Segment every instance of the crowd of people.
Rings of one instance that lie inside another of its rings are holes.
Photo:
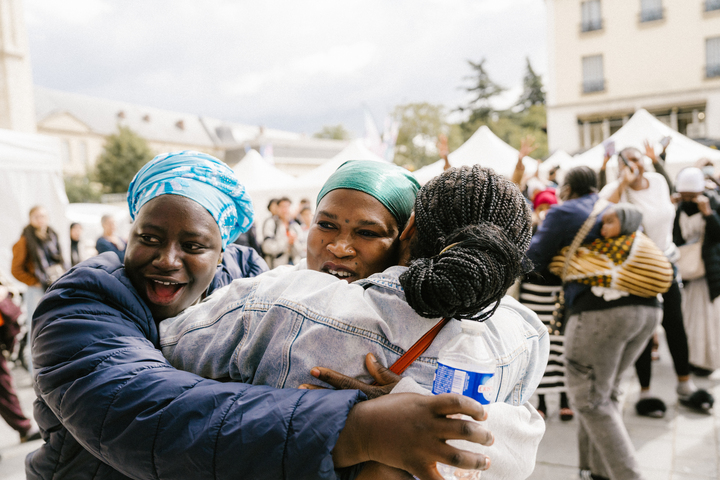
[[[436,462],[452,465],[473,479],[471,470],[484,470],[483,479],[528,478],[548,413],[546,395],[559,395],[561,420],[577,419],[581,478],[634,480],[642,478],[620,410],[618,385],[633,364],[641,387],[636,414],[659,419],[668,407],[651,390],[653,350],[662,324],[676,371],[678,403],[694,411],[710,412],[715,399],[693,383],[692,375],[709,376],[720,364],[720,187],[712,163],[704,159],[671,179],[664,169],[665,149],[657,156],[652,144],[607,154],[599,172],[586,167],[527,174],[522,159],[534,150],[532,139],[523,140],[515,173],[508,180],[481,166],[449,168],[422,188],[408,171],[388,163],[345,162],[326,183],[314,204],[305,198],[295,207],[287,196],[269,201],[269,217],[256,227],[253,206],[241,182],[220,160],[195,152],[164,153],[142,168],[129,186],[128,203],[133,223],[128,238],[120,238],[113,216],[102,216],[103,235],[96,242],[97,257],[85,258],[80,224],[70,225],[70,260],[63,258],[59,240],[42,205],[31,209],[28,225],[13,248],[12,276],[25,284],[26,331],[18,329],[18,293],[0,276],[1,344],[12,352],[16,338],[32,339],[32,359],[27,362],[37,394],[34,423],[21,412],[4,356],[0,356],[0,413],[25,441],[43,436],[45,444],[26,458],[28,479],[73,473],[74,478],[231,478],[240,464],[247,477],[332,478],[437,478]],[[442,318],[485,321],[499,375],[495,403],[484,407],[460,395],[429,396],[440,347],[459,332],[459,322],[447,323],[401,378],[386,369]],[[616,158],[619,178],[608,184],[605,170]],[[476,444],[471,453],[448,441],[459,438]],[[515,285],[519,302],[505,294]]]
[[[578,435],[579,464],[583,478],[640,479],[641,475],[618,402],[622,375],[634,365],[641,390],[635,408],[638,415],[656,418],[665,416],[666,402],[652,393],[651,384],[653,349],[657,348],[657,326],[662,325],[677,377],[676,388],[678,403],[697,412],[709,413],[715,400],[710,393],[695,386],[691,374],[708,376],[720,366],[720,333],[718,260],[720,236],[719,183],[711,161],[700,158],[696,166],[682,169],[673,183],[664,167],[667,143],[657,156],[653,145],[645,141],[644,150],[625,148],[616,155],[606,153],[600,172],[581,166],[566,172],[558,190],[554,170],[545,182],[536,175],[527,178],[519,159],[514,179],[534,207],[533,226],[536,230],[527,255],[536,269],[520,284],[519,299],[544,321],[551,335],[551,351],[546,373],[539,387],[538,411],[547,414],[545,394],[560,394],[560,418],[565,421],[579,416]],[[608,184],[605,170],[614,158],[617,162],[618,179]]]

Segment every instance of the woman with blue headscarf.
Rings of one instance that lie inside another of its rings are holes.
[[[37,397],[35,415],[46,443],[26,459],[27,478],[119,479],[132,478],[181,479],[269,478],[336,479],[335,465],[348,466],[367,460],[378,460],[408,469],[437,454],[426,448],[428,441],[410,433],[414,426],[456,438],[469,438],[457,431],[458,421],[445,418],[445,413],[463,413],[477,417],[482,408],[467,399],[451,401],[440,398],[381,398],[357,404],[365,397],[356,390],[340,391],[281,390],[239,383],[222,383],[173,368],[160,353],[157,322],[182,311],[235,278],[256,275],[266,267],[253,251],[230,245],[237,235],[249,227],[253,215],[250,200],[232,170],[215,158],[196,152],[182,152],[158,156],[137,174],[128,191],[128,203],[134,220],[123,265],[115,254],[104,254],[77,265],[53,285],[38,307],[34,321],[33,348]],[[397,449],[374,430],[376,423],[410,439]]]

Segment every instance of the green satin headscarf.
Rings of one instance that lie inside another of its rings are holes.
[[[420,184],[409,171],[402,167],[393,164],[375,161],[357,160],[350,160],[340,166],[325,183],[317,198],[317,205],[328,192],[338,189],[348,189],[357,190],[372,196],[388,209],[398,223],[399,228],[403,229],[411,215],[417,193],[420,188]]]

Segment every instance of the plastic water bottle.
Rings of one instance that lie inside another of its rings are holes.
[[[461,320],[462,332],[451,340],[440,350],[438,358],[438,365],[433,383],[432,394],[456,393],[473,398],[482,404],[487,405],[495,400],[495,377],[496,361],[489,348],[484,335],[486,327],[484,323],[468,320]],[[472,470],[463,470],[437,463],[437,468],[445,480],[468,479],[479,479],[482,471]],[[447,442],[457,448],[475,452],[479,451],[479,445],[471,442],[455,440]],[[467,421],[472,419],[467,416],[459,416]]]

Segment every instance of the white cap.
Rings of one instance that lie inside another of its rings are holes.
[[[677,176],[675,190],[680,193],[702,193],[705,189],[705,176],[701,170],[694,167],[689,167],[680,171]]]

